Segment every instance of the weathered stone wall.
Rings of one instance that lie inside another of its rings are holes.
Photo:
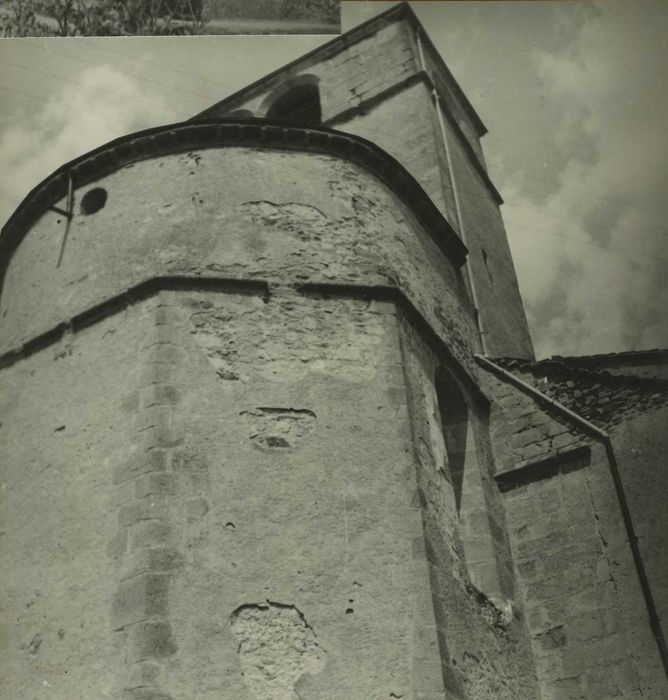
[[[112,633],[111,604],[120,578],[130,574],[120,572],[114,558],[119,546],[128,494],[115,488],[112,468],[129,456],[128,452],[147,434],[143,422],[150,411],[151,392],[141,380],[156,344],[149,302],[105,320],[0,372],[0,476],[2,483],[0,557],[2,576],[0,595],[2,609],[0,695],[6,698],[38,698],[47,693],[58,699],[81,697],[117,698],[115,683],[119,669],[120,640]],[[147,464],[155,455],[146,453]]]
[[[48,211],[24,238],[8,266],[0,307],[3,352],[125,289],[155,275],[183,275],[262,280],[278,284],[331,283],[368,286],[381,285],[400,288],[434,326],[465,364],[471,365],[470,347],[476,347],[475,331],[466,292],[460,275],[429,235],[419,226],[406,206],[373,176],[358,167],[333,157],[255,149],[232,148],[203,150],[134,163],[76,192],[75,214],[65,241],[61,265],[57,264],[64,236],[65,218]],[[84,215],[79,207],[84,195],[97,186],[107,191],[106,206],[94,214]],[[260,195],[256,183],[264,182]]]
[[[432,54],[423,45],[422,54],[431,80],[426,79],[414,29],[409,22],[398,20],[379,27],[376,33],[344,44],[328,58],[307,58],[259,85],[207,111],[204,116],[223,116],[238,109],[248,110],[253,116],[264,117],[273,101],[299,76],[308,75],[318,82],[323,122],[339,130],[361,136],[377,144],[400,162],[418,181],[455,229],[459,229],[450,174],[441,129],[432,93],[435,84],[445,105],[443,122],[449,145],[472,273],[477,292],[479,312],[490,356],[532,357],[533,351],[507,238],[499,209],[500,198],[487,178],[475,124]]]
[[[341,300],[309,299],[287,291],[268,298],[207,293],[168,293],[161,298],[161,337],[172,358],[163,375],[165,404],[163,417],[183,440],[169,451],[174,482],[166,499],[172,502],[166,530],[153,536],[178,546],[179,566],[171,575],[168,616],[174,642],[165,659],[157,653],[151,683],[174,698],[229,698],[358,697],[409,695],[416,681],[412,664],[425,663],[439,669],[438,649],[417,642],[415,601],[429,596],[429,580],[410,556],[414,538],[420,538],[420,511],[411,507],[411,460],[393,305]],[[130,624],[142,610],[120,610]]]
[[[521,602],[513,600],[513,574],[508,569],[508,546],[498,492],[490,474],[491,462],[486,421],[475,406],[471,395],[470,428],[474,442],[466,457],[463,491],[469,502],[458,513],[452,476],[446,454],[435,387],[435,369],[445,360],[422,341],[408,325],[402,324],[403,365],[407,383],[416,475],[414,502],[422,504],[424,534],[424,555],[430,570],[439,644],[444,665],[443,676],[448,697],[483,700],[537,697],[535,674],[528,644]],[[469,524],[467,517],[474,520],[475,540],[464,542]],[[490,600],[485,589],[494,588],[495,600]]]
[[[429,355],[418,335],[402,322],[402,344],[393,303],[307,297],[280,288],[270,297],[211,292],[166,292],[121,311],[3,370],[4,467],[6,543],[2,558],[12,573],[5,608],[16,622],[7,641],[12,672],[3,683],[10,698],[45,680],[53,698],[70,698],[84,691],[98,696],[184,700],[191,697],[293,698],[295,692],[315,697],[443,697],[443,678],[454,698],[533,698],[532,673],[521,622],[494,606],[468,584],[448,485],[432,490],[433,464],[417,459],[422,391],[433,394],[432,377],[415,373]],[[44,495],[34,522],[35,493]]]
[[[402,93],[402,99],[394,99],[392,109],[388,109],[385,103],[372,106],[362,114],[351,115],[345,122],[343,130],[374,142],[395,158],[416,177],[431,199],[451,224],[456,221],[454,201],[449,179],[443,175],[447,170],[442,151],[434,148],[434,140],[438,126],[435,122],[437,116],[431,104],[428,87],[422,81],[406,86]]]
[[[379,28],[375,35],[363,37],[348,46],[341,44],[328,58],[322,59],[305,60],[263,82],[256,88],[250,88],[238,96],[210,108],[205,112],[205,116],[218,117],[238,109],[248,109],[253,116],[264,117],[275,97],[282,93],[289,81],[298,76],[309,75],[317,79],[320,90],[323,120],[327,120],[376,96],[414,74],[417,69],[409,27],[402,22],[393,22]]]
[[[480,467],[471,480],[477,501],[466,514],[482,520],[491,501],[485,551],[467,567],[447,486],[432,482],[433,465],[422,460],[423,395],[433,396],[433,377],[421,370],[435,345],[461,380],[472,386],[472,352],[477,346],[468,298],[456,267],[398,197],[362,168],[330,156],[244,148],[221,148],[143,159],[74,191],[74,214],[65,237],[64,216],[48,210],[22,238],[7,267],[0,304],[4,350],[22,345],[22,353],[3,357],[3,462],[5,542],[2,560],[12,572],[5,608],[16,623],[7,640],[12,667],[1,693],[11,696],[44,680],[55,699],[81,696],[161,700],[228,697],[237,699],[414,697],[533,698],[532,666],[523,625],[504,601],[512,587],[507,541],[495,541],[491,523],[502,517],[491,490],[491,456],[482,421],[474,430]],[[501,608],[472,586],[473,578],[493,588]],[[164,280],[138,296],[125,293],[151,277]],[[29,342],[61,323],[70,330]],[[41,519],[34,527],[30,522],[36,492]],[[91,192],[107,193],[90,212]],[[28,579],[39,595],[25,592]]]
[[[646,412],[627,417],[625,421],[611,428],[610,432],[624,487],[638,538],[639,545],[664,631],[668,623],[668,509],[666,505],[668,490],[668,470],[665,465],[668,452],[668,436],[665,429],[668,424],[668,408],[656,408]]]
[[[504,495],[508,528],[521,596],[524,600],[543,698],[559,698],[662,697],[668,691],[624,525],[604,446],[558,416],[539,407],[533,400],[515,388],[490,378],[490,390],[494,396],[491,421],[498,472],[497,481]],[[661,577],[655,574],[661,558],[648,556],[655,598],[661,594]],[[651,526],[633,505],[635,497],[631,489],[630,506],[645,533]],[[645,555],[653,551],[647,541]],[[530,373],[520,377],[530,381]]]

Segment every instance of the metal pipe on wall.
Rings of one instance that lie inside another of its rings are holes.
[[[432,94],[439,124],[453,195],[458,229],[461,240],[467,248],[466,232],[452,160],[445,122],[438,92],[434,86]],[[466,258],[466,267],[474,309],[475,320],[479,335],[483,354],[487,353],[486,337],[479,311],[478,297],[470,259],[471,249]],[[416,31],[416,39],[421,68],[424,73],[428,74],[419,30]]]

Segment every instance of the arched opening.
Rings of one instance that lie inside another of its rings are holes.
[[[266,118],[284,121],[300,126],[319,126],[322,121],[322,115],[319,89],[316,82],[310,81],[296,84],[281,93],[271,104],[266,113]]]
[[[253,111],[246,109],[238,109],[225,114],[224,117],[229,118],[250,118],[254,117]]]

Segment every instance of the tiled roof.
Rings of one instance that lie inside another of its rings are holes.
[[[632,374],[617,374],[596,367],[596,361],[589,367],[589,359],[597,356],[570,358],[555,357],[540,361],[536,361],[514,358],[496,358],[492,361],[514,374],[531,375],[528,379],[538,390],[597,425],[608,426],[618,423],[630,414],[647,411],[668,404],[668,380],[654,377],[643,377]],[[658,350],[645,352],[668,355],[666,351]],[[629,353],[619,353],[615,355],[629,356]],[[611,358],[613,354],[599,357]]]
[[[613,365],[660,364],[668,364],[668,349],[649,349],[651,350],[630,351],[580,356],[562,356],[556,355],[547,359],[574,365],[583,365],[587,366],[604,365],[608,366]]]

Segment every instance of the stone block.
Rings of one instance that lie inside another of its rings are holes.
[[[107,552],[112,559],[117,559],[123,556],[127,549],[128,538],[127,533],[127,528],[123,527],[112,537],[107,546]]]
[[[550,683],[549,697],[553,700],[582,700],[586,697],[583,693],[581,686],[581,680],[579,676],[560,678]]]
[[[167,451],[157,449],[139,453],[114,468],[113,473],[113,483],[120,484],[145,474],[156,472],[164,472],[168,468],[169,458]]]
[[[118,585],[112,604],[112,625],[115,630],[119,630],[131,624],[139,622],[148,618],[158,618],[166,616],[168,612],[168,602],[169,574],[144,573],[121,581]]]
[[[513,435],[511,441],[511,445],[516,448],[520,448],[543,439],[543,432],[537,428],[529,428]]]
[[[145,661],[134,664],[131,668],[125,683],[127,688],[142,688],[148,686],[152,686],[156,685],[161,673],[161,668],[160,664],[154,661]]]
[[[168,546],[163,547],[158,547],[138,549],[129,554],[123,564],[121,575],[121,579],[127,579],[145,573],[169,573],[181,567],[183,563],[183,557],[177,550]]]
[[[128,634],[127,654],[130,660],[134,662],[139,662],[151,659],[158,659],[173,656],[177,651],[177,646],[172,635],[171,625],[165,621],[144,621],[131,625],[127,628]]]
[[[566,631],[563,625],[556,625],[534,636],[535,641],[543,651],[554,650],[566,646],[568,640]]]
[[[160,520],[167,518],[169,510],[167,504],[162,497],[152,496],[137,500],[121,508],[118,513],[118,517],[119,525],[131,525],[140,521],[153,519]]]
[[[153,406],[173,406],[179,403],[180,397],[180,391],[173,385],[154,384],[147,387],[142,390],[142,405],[147,408]]]
[[[139,381],[139,386],[143,388],[153,384],[166,384],[172,381],[174,370],[172,364],[161,362],[150,362],[142,371]]]
[[[140,499],[144,497],[156,495],[172,495],[176,493],[177,487],[177,480],[175,474],[166,472],[152,472],[154,473],[145,474],[139,477],[135,482],[135,496]]]
[[[168,363],[177,366],[183,361],[183,353],[179,348],[171,344],[159,343],[147,347],[146,350],[154,362],[163,363]]]
[[[209,509],[208,502],[203,498],[195,498],[193,499],[189,499],[185,504],[185,514],[187,519],[191,522],[202,519],[205,516]]]
[[[581,613],[570,623],[569,627],[573,639],[578,642],[606,636],[607,632],[605,620],[599,611],[592,611],[594,612]]]
[[[172,532],[172,526],[167,522],[159,520],[146,520],[138,522],[127,528],[129,550],[133,551],[140,548],[149,547],[160,547],[165,545],[169,542]]]
[[[569,433],[563,433],[565,434],[560,434],[553,438],[552,442],[552,446],[554,449],[561,450],[569,446],[572,446],[578,439],[577,437]]]

